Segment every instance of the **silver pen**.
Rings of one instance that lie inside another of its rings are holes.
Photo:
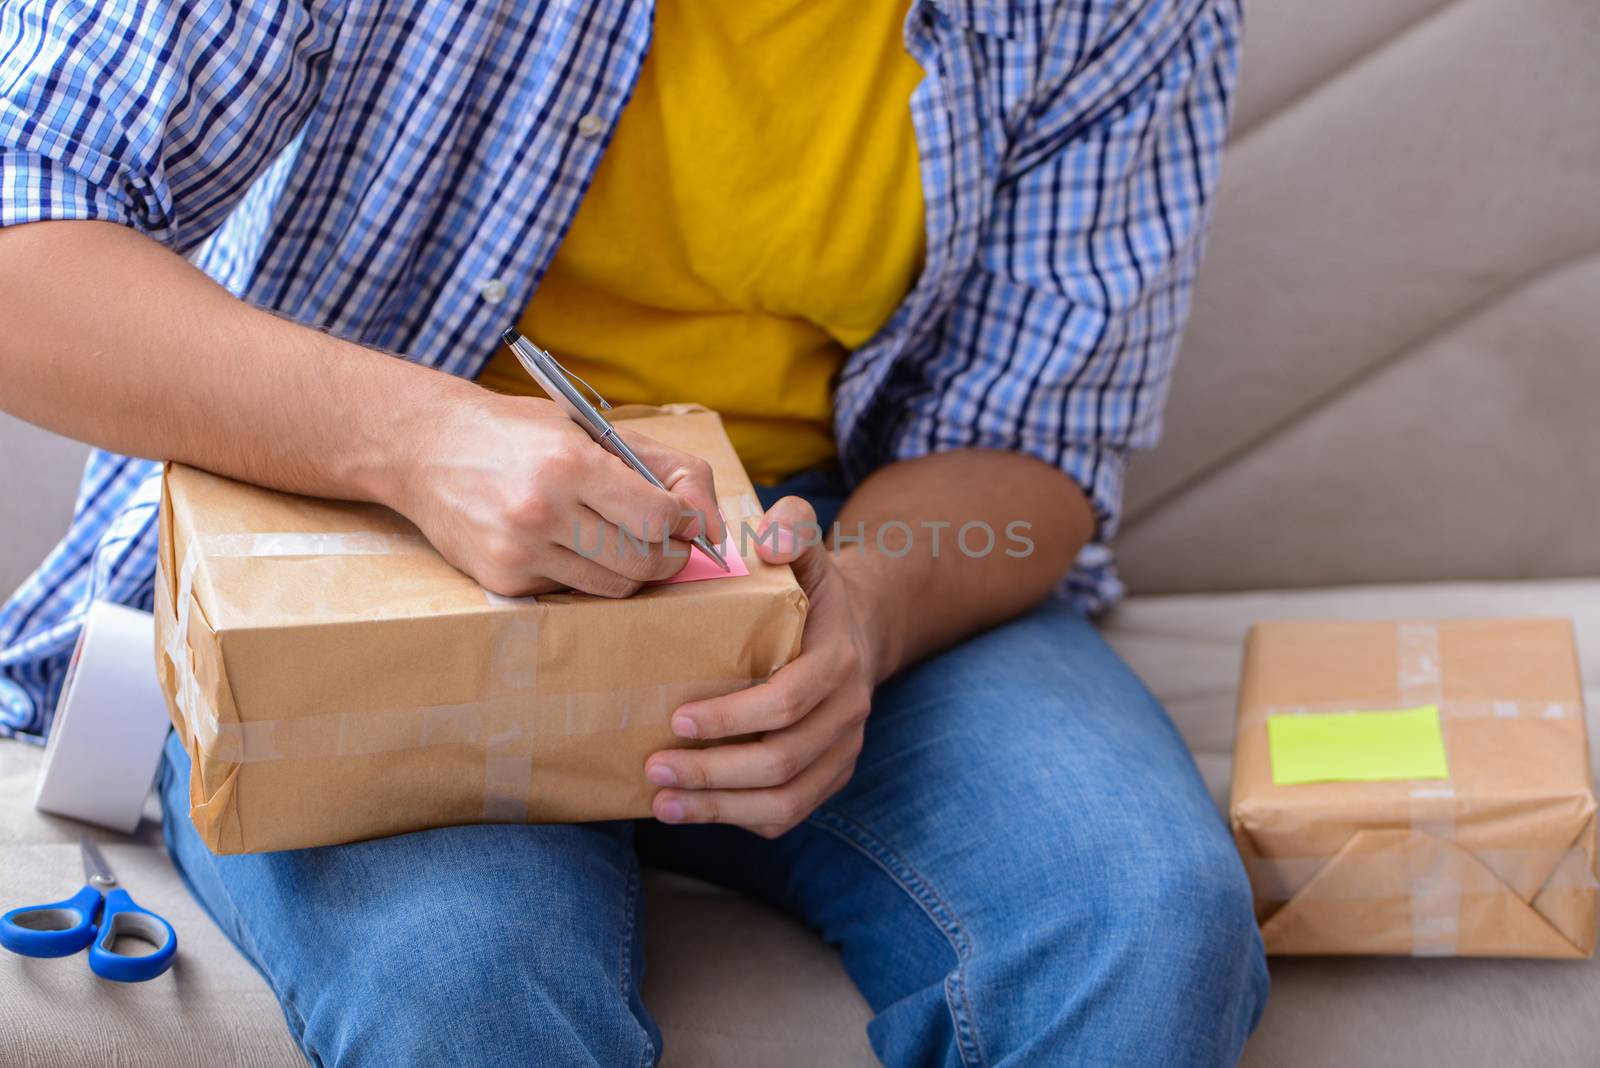
[[[616,432],[614,427],[601,413],[601,409],[609,410],[612,406],[585,382],[562,367],[550,353],[533,344],[514,329],[507,329],[501,337],[524,368],[551,398],[602,447],[620,459],[654,486],[665,491],[666,487]],[[731,570],[716,547],[702,534],[693,539],[693,544],[724,572]],[[572,383],[574,379],[590,392],[599,403],[598,409],[585,398]]]

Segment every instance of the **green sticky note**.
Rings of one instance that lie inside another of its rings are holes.
[[[1437,704],[1407,710],[1273,716],[1267,721],[1273,783],[1280,785],[1345,781],[1374,781],[1448,778],[1448,771]]]

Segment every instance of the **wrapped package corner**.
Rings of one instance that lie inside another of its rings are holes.
[[[1581,958],[1592,956],[1596,938],[1596,827],[1582,691],[1570,621],[1562,619],[1472,619],[1408,623],[1283,621],[1257,624],[1248,638],[1240,692],[1230,819],[1252,885],[1267,951],[1273,954],[1356,954]],[[1277,716],[1424,710],[1438,709],[1436,743],[1442,739],[1446,768],[1444,777],[1283,783],[1275,781],[1268,723]]]
[[[684,701],[731,693],[766,678],[798,653],[808,603],[788,567],[764,565],[736,534],[731,548],[745,558],[749,576],[652,587],[620,601],[567,593],[517,599],[495,597],[443,560],[407,520],[378,506],[313,499],[272,492],[175,464],[165,470],[156,597],[158,671],[172,719],[192,762],[190,812],[202,839],[220,855],[343,843],[443,826],[487,822],[572,822],[648,816],[652,788],[642,776],[650,752],[685,743],[670,732],[669,713]],[[619,409],[627,428],[702,457],[712,465],[723,515],[735,530],[761,508],[715,413],[689,406]]]

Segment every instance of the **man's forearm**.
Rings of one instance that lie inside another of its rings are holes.
[[[6,309],[6,327],[0,336],[0,409],[57,432],[129,455],[178,460],[262,485],[314,495],[379,500],[401,444],[416,435],[428,409],[465,383],[273,316],[239,301],[182,258],[130,230],[107,222],[62,221],[0,229],[0,305]]]
[[[857,593],[866,626],[879,645],[878,680],[974,633],[1015,617],[1041,601],[1066,573],[1093,530],[1092,512],[1081,489],[1060,471],[1028,456],[991,450],[959,450],[889,465],[869,477],[846,502],[837,521],[843,536],[865,530],[865,546],[843,545],[837,555],[838,566]],[[895,557],[906,540],[899,527],[883,535],[887,553],[879,546],[877,532],[896,522],[906,524],[913,536],[910,552]],[[962,526],[971,523],[983,524],[970,530],[964,547],[959,536]],[[1007,535],[1008,527],[1031,542],[1031,549]],[[939,539],[937,555],[933,549],[935,531]]]
[[[662,489],[638,478],[548,400],[497,395],[474,384],[294,324],[237,300],[186,261],[131,231],[101,222],[51,222],[0,229],[0,305],[8,318],[0,339],[0,408],[52,430],[126,454],[179,461],[257,484],[309,495],[380,502],[409,517],[448,561],[496,593],[517,595],[569,588],[604,596],[624,596],[681,568],[683,557],[654,544],[648,553],[595,557],[578,552],[577,525],[596,515],[632,530],[655,530],[688,539],[699,529],[680,517],[717,511],[710,470],[702,461],[640,437],[630,442],[667,483]]]

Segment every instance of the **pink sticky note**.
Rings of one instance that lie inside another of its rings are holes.
[[[689,560],[675,576],[649,585],[663,585],[749,575],[747,566],[734,545],[731,530],[720,547],[720,553],[729,566],[730,571],[724,572],[699,549],[689,548]],[[674,550],[685,547],[685,543],[679,542],[673,545]]]

